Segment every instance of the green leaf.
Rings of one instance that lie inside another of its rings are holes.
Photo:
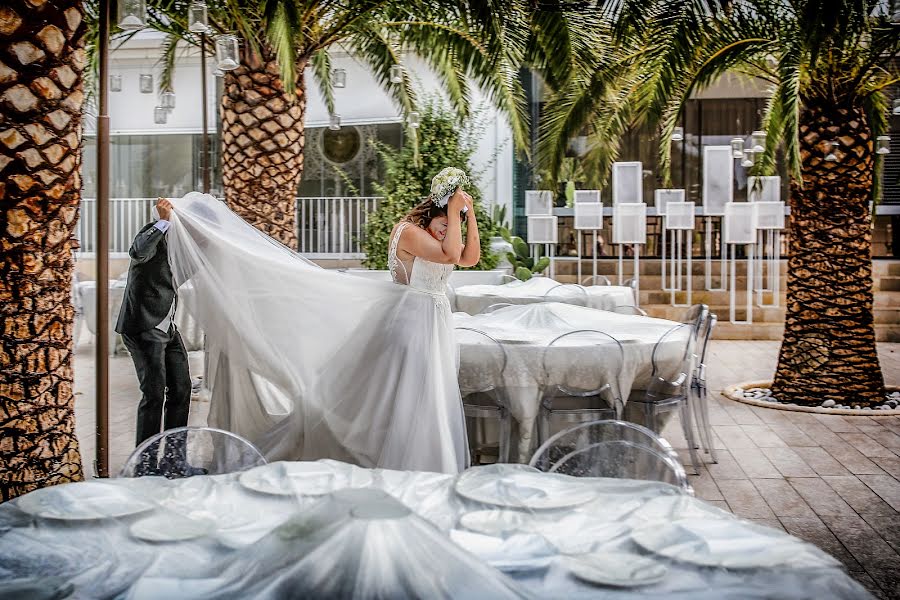
[[[550,259],[547,257],[542,257],[532,269],[533,272],[538,273],[545,271],[550,264]]]
[[[517,255],[521,258],[526,258],[530,256],[529,246],[521,238],[517,237],[513,237],[511,241],[513,248]]]
[[[570,180],[566,182],[565,190],[566,204],[568,207],[572,207],[574,203],[575,189],[575,181]]]
[[[519,262],[519,258],[512,252],[508,252],[506,253],[507,259],[511,265],[517,265]]]
[[[515,273],[516,278],[522,281],[527,281],[532,278],[532,273],[529,269],[519,266],[521,267],[516,268]]]
[[[520,259],[520,263],[530,270],[534,270],[533,269],[535,262],[533,258],[531,257],[527,257],[523,259]]]

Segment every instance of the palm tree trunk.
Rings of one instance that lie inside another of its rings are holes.
[[[274,57],[264,57],[259,61],[245,60],[239,68],[226,74],[224,82],[225,92],[222,99],[223,137],[223,180],[226,202],[243,219],[291,248],[297,248],[296,191],[302,174],[306,99],[302,64],[298,66],[298,78],[295,94],[285,93]]]
[[[801,182],[791,181],[790,252],[787,287],[787,311],[784,336],[773,386],[773,394],[783,401],[815,406],[830,398],[838,404],[868,406],[884,403],[884,382],[876,350],[873,308],[870,202],[874,167],[873,142],[865,111],[857,106],[840,106],[828,101],[812,99],[805,102],[800,117]],[[826,160],[830,140],[840,143],[834,150],[837,161]]]
[[[83,100],[82,73],[85,63],[83,36],[85,31],[83,3],[75,0],[45,3],[11,0],[0,7],[0,317],[0,502],[41,487],[83,479],[79,446],[75,436],[72,355],[73,308],[71,298],[73,237],[80,200],[81,121]]]

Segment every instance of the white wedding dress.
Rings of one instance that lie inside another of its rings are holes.
[[[404,225],[399,226],[388,257],[397,284],[367,280],[317,266],[248,225],[214,197],[193,192],[175,201],[168,235],[169,259],[177,282],[186,282],[179,290],[179,304],[191,312],[206,334],[209,365],[207,376],[212,393],[208,424],[240,434],[259,446],[269,460],[313,460],[327,457],[369,467],[454,473],[463,470],[469,462],[464,417],[457,379],[456,352],[449,302],[444,292],[452,266],[415,259],[406,266],[396,255],[397,241]]]

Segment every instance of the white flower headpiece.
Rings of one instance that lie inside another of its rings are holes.
[[[447,167],[443,169],[433,178],[430,191],[430,197],[435,205],[442,208],[446,207],[449,199],[459,186],[464,188],[470,184],[468,177],[464,171],[455,167]]]

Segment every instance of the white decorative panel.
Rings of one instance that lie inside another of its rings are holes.
[[[624,204],[620,203],[613,206],[613,244],[646,244],[646,226],[647,208],[645,203],[630,203]]]
[[[556,244],[558,241],[558,218],[554,216],[529,216],[527,219],[527,242],[531,244],[540,244],[547,243]]]
[[[581,203],[590,204],[601,203],[600,190],[575,190],[574,203],[576,205]]]
[[[731,146],[704,146],[703,151],[703,214],[709,216],[720,216],[724,214],[724,208],[726,204],[733,201],[733,162]]]
[[[603,228],[603,205],[600,203],[578,203],[577,200],[574,206],[574,228],[577,230],[598,230]]]
[[[553,192],[549,191],[525,191],[525,201],[526,216],[545,216],[552,215],[554,198]]]
[[[762,176],[758,177],[753,176],[748,177],[747,186],[748,201],[755,202],[777,202],[781,201],[781,180],[780,176]]]
[[[642,192],[643,188],[642,177],[642,162],[614,162],[612,168],[612,200],[613,204],[625,203],[627,204],[643,202]]]
[[[730,202],[725,205],[724,212],[724,242],[730,244],[751,244],[756,242],[755,211],[754,204],[744,202],[738,203],[734,202]]]
[[[655,206],[657,215],[666,215],[666,208],[669,203],[676,202],[685,202],[685,191],[682,189],[657,189],[655,192]]]
[[[665,217],[665,228],[671,230],[693,230],[695,227],[695,202],[669,202],[667,205],[667,211]]]
[[[755,221],[757,229],[776,230],[784,229],[785,225],[785,202],[774,202],[762,201],[752,203],[756,210]]]

